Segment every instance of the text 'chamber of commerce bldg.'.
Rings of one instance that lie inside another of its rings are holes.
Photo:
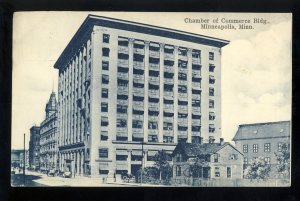
[[[212,138],[218,141],[221,135],[221,48],[229,43],[228,41],[160,27],[98,16],[89,15],[69,43],[53,67],[59,70],[59,101],[58,105],[59,117],[59,154],[60,168],[68,168],[79,174],[97,176],[125,172],[135,174],[139,168],[153,165],[153,156],[160,150],[164,150],[171,154],[178,142],[207,142]]]

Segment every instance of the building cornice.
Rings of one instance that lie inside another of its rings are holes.
[[[62,53],[54,65],[54,68],[58,69],[62,69],[66,66],[69,61],[78,51],[82,46],[83,43],[87,40],[87,36],[91,34],[95,25],[110,28],[134,32],[151,35],[191,42],[206,45],[217,47],[220,48],[230,43],[226,40],[220,39],[192,33],[156,26],[140,23],[117,19],[92,15],[88,15],[88,16],[75,34]]]
[[[290,138],[290,136],[277,136],[275,137],[264,137],[250,138],[236,139],[231,140],[234,141],[241,141],[254,140],[263,139],[267,139],[282,138]]]
[[[68,145],[60,146],[59,147],[59,151],[62,151],[72,149],[83,147],[84,147],[84,142],[81,142],[77,143]]]
[[[143,142],[143,144],[144,146],[149,145],[158,145],[171,146],[175,146],[178,144],[176,143],[171,143],[155,142]],[[142,142],[125,141],[119,141],[113,140],[112,143],[115,144],[125,144],[138,145],[142,145]]]

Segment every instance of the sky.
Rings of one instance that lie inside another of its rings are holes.
[[[163,13],[89,12],[20,12],[14,14],[13,25],[13,55],[12,122],[12,149],[23,148],[23,134],[26,133],[26,147],[27,149],[30,135],[29,130],[31,126],[40,124],[45,117],[45,106],[52,91],[57,92],[58,71],[52,67],[68,43],[88,14],[104,16],[170,28],[223,39],[230,40],[230,44],[222,48],[222,57],[221,64],[222,72],[221,76],[222,104],[222,134],[226,141],[231,141],[240,124],[250,123],[291,120],[291,87],[292,65],[291,49],[292,45],[291,37],[292,23],[292,14],[226,13]],[[218,17],[219,23],[221,19],[248,19],[252,22],[254,18],[265,19],[268,23],[264,24],[252,23],[254,29],[242,30],[211,30],[201,29],[201,25],[196,23],[185,23],[184,18],[210,19],[210,23]]]

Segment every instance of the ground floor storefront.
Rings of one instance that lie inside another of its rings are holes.
[[[92,150],[89,148],[85,148],[84,146],[72,149],[68,149],[60,150],[58,154],[59,168],[60,172],[70,171],[73,177],[76,176],[101,177],[112,178],[120,178],[124,175],[129,175],[136,176],[142,167],[148,167],[154,165],[154,156],[160,151],[164,150],[170,157],[170,164],[172,160],[171,154],[175,146],[165,146],[158,144],[148,144],[142,145],[139,143],[127,144],[129,143],[116,143],[111,146],[101,146],[94,148],[96,150]]]

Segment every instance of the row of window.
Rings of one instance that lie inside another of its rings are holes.
[[[271,143],[264,143],[264,152],[271,152]],[[258,144],[253,144],[252,148],[253,153],[258,153],[259,149],[258,151],[259,147]],[[244,144],[243,147],[243,153],[248,153],[248,144]],[[279,142],[278,145],[278,151],[281,152],[282,147],[282,143]]]
[[[163,142],[166,143],[173,143],[174,141],[174,137],[172,136],[163,136]],[[101,131],[100,140],[103,141],[107,141],[108,139],[108,132],[106,131]],[[148,142],[158,142],[158,135],[149,135],[148,138]],[[191,136],[191,142],[194,143],[200,143],[200,136]],[[128,137],[126,136],[116,136],[116,140],[119,141],[128,141]],[[178,142],[187,142],[187,136],[178,136]],[[144,140],[144,138],[142,137],[134,137],[133,135],[132,141],[139,141],[139,142]]]
[[[143,52],[140,52],[136,50],[136,51],[133,55],[133,60],[136,61],[142,62],[144,61],[144,57]],[[173,66],[174,64],[173,57],[173,53],[169,56],[170,55],[165,55],[164,62],[165,65]],[[105,57],[109,57],[110,53],[110,49],[107,47],[103,47],[102,50],[102,56]],[[118,55],[118,59],[123,59],[127,60],[129,57],[128,52],[126,53],[119,53]],[[200,51],[195,51],[194,53],[193,51],[192,58],[195,59],[200,59]],[[148,60],[152,63],[158,63],[159,61],[159,59],[157,58],[152,58],[151,56],[149,57],[153,59],[152,60]],[[198,63],[200,62],[200,60],[194,61],[193,59],[193,62]],[[214,59],[209,59],[212,60]],[[212,56],[211,58],[213,58]]]
[[[217,165],[214,169],[215,175],[215,177],[221,177],[220,167],[217,167]],[[227,176],[226,174],[227,178],[231,178],[232,172],[231,167],[228,167],[226,168],[227,172],[226,170],[227,174]]]
[[[119,36],[118,45],[121,46],[128,46],[128,38],[120,37]],[[152,51],[159,51],[159,45],[156,43],[152,43],[151,41],[149,48]],[[187,48],[179,47],[181,48],[178,48],[179,55],[183,56],[187,56]],[[167,53],[173,53],[174,49],[174,47],[170,45],[165,45],[164,51]],[[110,35],[108,34],[103,34],[102,39],[103,43],[109,43],[110,41]],[[195,58],[200,58],[200,51],[198,50],[193,50],[192,52],[192,56]],[[138,48],[143,49],[144,47],[143,41],[138,41],[141,43],[134,43],[134,48]],[[214,52],[209,52],[209,60],[214,60]]]
[[[142,128],[143,126],[143,121],[139,120],[132,120],[132,128]],[[127,120],[125,119],[117,119],[116,126],[119,127],[126,127],[127,125]],[[163,122],[163,130],[173,130],[173,123],[171,122]],[[108,121],[108,117],[102,116],[101,119],[101,126],[104,126],[102,127],[108,126],[109,122]],[[148,128],[151,129],[157,129],[158,125],[157,122],[149,122],[148,124]],[[215,131],[215,125],[213,124],[209,124],[209,132],[212,133]],[[187,130],[188,127],[183,125],[178,125],[178,130],[183,130],[181,131]],[[192,124],[192,131],[200,131],[200,125],[194,126]]]
[[[117,105],[117,113],[120,114],[127,114],[127,106],[119,105]],[[137,109],[133,109],[133,114],[137,114],[142,115],[144,114],[144,111],[139,111],[144,109],[142,105]],[[108,103],[104,102],[102,102],[101,105],[101,112],[108,112]],[[159,112],[158,109],[154,109],[154,111],[150,107],[149,111],[149,115],[152,116],[158,116]],[[173,111],[168,111],[170,112],[164,112],[164,117],[173,117]],[[178,117],[181,118],[185,118],[189,115],[187,114],[178,112]],[[166,104],[165,110],[166,109],[172,109],[173,105],[171,104]],[[194,102],[196,103],[192,104],[192,107],[200,107],[200,103]],[[211,112],[209,118],[210,120],[214,120],[215,119],[215,115],[211,115],[213,114]],[[196,117],[192,117],[192,119],[200,119],[194,115]],[[183,109],[185,108],[181,108],[179,109]],[[167,106],[169,105],[170,107]],[[138,107],[137,105],[136,107]],[[185,109],[187,109],[186,107]],[[195,112],[197,112],[196,110]]]
[[[200,107],[200,100],[196,99],[192,99],[192,106],[195,107]],[[144,97],[142,96],[137,96],[133,95],[133,101],[143,101],[144,99]],[[117,99],[120,100],[128,100],[128,95],[117,95]],[[148,97],[149,102],[152,103],[157,103],[159,102],[159,98],[154,98]],[[215,101],[211,99],[209,101],[209,108],[214,108],[215,106]],[[187,101],[182,101],[178,100],[178,105],[187,105]],[[172,101],[174,100],[170,100],[168,101]],[[169,103],[166,103],[166,104],[170,104]],[[170,103],[171,104],[173,104],[174,103]],[[165,100],[164,102],[165,104]]]
[[[54,139],[55,138],[55,134],[51,133],[53,134],[47,134],[46,136],[40,137],[40,142],[43,142]]]
[[[104,70],[108,71],[109,69],[109,61],[102,61],[102,70]],[[149,76],[153,76],[155,77],[159,76],[159,71],[153,70],[149,70]],[[119,66],[118,68],[118,72],[128,73],[129,69],[127,68],[126,68]],[[209,72],[214,72],[215,66],[216,65],[210,64],[209,67]],[[182,79],[186,77],[186,74],[184,73],[180,73],[179,71],[179,77],[177,78]],[[194,70],[200,70],[200,68],[196,68],[194,64],[193,66],[192,66]],[[139,74],[137,73],[139,72],[135,73],[135,74]],[[138,69],[133,69],[136,70]]]
[[[119,77],[118,78],[118,86],[128,86],[128,77],[126,73],[120,73]],[[109,75],[103,74],[101,80],[102,84],[109,84]],[[187,81],[187,75],[182,73],[179,73],[178,76],[178,80]],[[143,88],[143,83],[139,83],[143,81],[139,80],[140,79],[144,80],[144,77],[136,77],[138,78],[133,80],[138,82],[136,83],[142,84],[140,88]],[[200,83],[201,78],[198,78],[192,77],[192,82]],[[215,82],[215,78],[210,76],[209,81],[210,84],[214,84]],[[154,85],[158,85],[159,84],[158,80],[156,83],[149,83],[149,87],[150,89],[150,84]],[[210,97],[212,92],[213,95],[214,91],[214,90],[211,86],[210,91]],[[169,83],[164,85],[169,85],[173,86],[175,84],[173,83]],[[184,85],[179,85],[178,87],[185,86],[183,87],[188,87]],[[171,78],[165,78],[169,80]]]
[[[52,121],[51,123],[44,124],[40,129],[40,133],[45,133],[43,132],[47,131],[52,128],[56,127],[57,122],[56,121]]]
[[[220,158],[220,154],[219,153],[215,153],[214,155],[213,153],[213,161],[214,163],[218,163]],[[177,154],[175,157],[175,161],[178,162],[184,162],[184,160],[182,154]],[[210,158],[209,159],[207,156],[206,161],[211,161]],[[200,137],[199,138],[200,140]],[[234,156],[235,158],[235,155]]]
[[[54,143],[52,144],[41,146],[40,150],[42,151],[40,152],[46,151],[52,149],[56,148],[55,147],[55,144]]]
[[[265,157],[264,160],[266,163],[266,164],[270,164],[271,160],[270,157]],[[244,157],[244,163],[246,166],[249,162],[247,157]],[[256,159],[256,157],[252,158],[255,159]]]
[[[99,158],[108,158],[108,149],[106,148],[102,148],[98,150]],[[116,160],[119,161],[127,161],[128,157],[128,155],[116,154]],[[142,155],[137,155],[131,154],[131,160],[134,161],[141,161],[142,159]],[[154,156],[156,155],[147,155],[147,161],[154,161]],[[172,158],[170,154],[167,155],[167,160],[170,161],[172,160]]]
[[[214,169],[215,177],[221,177],[220,169],[221,168],[216,166]],[[182,170],[181,166],[177,165],[179,166],[176,166],[176,176],[181,176],[182,174]],[[232,176],[232,171],[231,167],[226,167],[227,178],[231,178]],[[198,170],[198,175],[193,175],[194,178],[203,177],[203,169],[199,169],[201,170]]]

